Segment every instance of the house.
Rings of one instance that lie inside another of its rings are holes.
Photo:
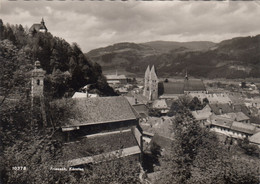
[[[73,96],[72,95],[73,100],[75,98],[93,98],[98,97],[98,94],[93,94],[86,92],[87,93],[79,92],[75,92]]]
[[[249,142],[252,144],[257,145],[260,149],[260,132],[259,132],[257,133],[256,133],[250,137],[249,138]]]
[[[243,139],[243,138],[252,136],[256,131],[256,126],[253,125],[248,123],[238,122],[233,120],[229,118],[223,117],[221,116],[211,115],[209,119],[208,118],[210,125],[210,130],[227,136],[230,137],[237,139]]]
[[[205,126],[208,118],[212,115],[211,108],[210,109],[209,105],[207,105],[201,110],[193,111],[191,112],[196,121],[197,121],[203,125]]]
[[[232,108],[228,103],[223,103],[221,104],[209,104],[209,106],[214,114],[217,115],[229,113],[235,112]]]
[[[77,98],[73,99],[73,106],[70,108],[73,113],[74,117],[67,122],[63,122],[65,123],[61,126],[63,132],[67,133],[66,137],[68,141],[72,138],[71,135],[75,137],[85,135],[107,131],[114,131],[120,129],[125,129],[129,128],[133,126],[138,126],[139,116],[124,97],[120,96],[114,97],[108,97],[86,98]]]
[[[40,24],[36,23],[31,26],[29,30],[29,34],[32,35],[39,32],[44,33],[46,33],[48,30],[46,26],[43,17],[42,20]]]
[[[142,135],[139,130],[139,116],[133,108],[128,102],[127,99],[121,96],[114,97],[81,98],[74,98],[71,110],[73,113],[73,118],[63,124],[61,127],[63,133],[66,141],[65,146],[66,152],[63,159],[67,162],[68,166],[74,167],[75,166],[83,166],[89,164],[102,162],[124,157],[128,157],[139,163],[141,161],[142,145]]]
[[[215,93],[210,94],[200,93],[196,93],[190,92],[189,94],[192,98],[197,97],[203,104],[203,99],[208,99],[209,104],[214,104],[218,103],[220,104],[227,103],[231,104],[231,100],[228,96],[228,95],[223,93],[219,94]]]
[[[141,99],[141,101],[139,100],[138,99],[138,98],[131,96],[124,96],[128,101],[130,104],[140,116],[142,118],[147,118],[148,116],[149,109],[148,109],[147,105],[143,103]]]
[[[168,104],[167,104],[165,99],[160,99],[153,101],[152,105],[152,109],[160,110],[162,112],[160,113],[166,114],[169,110],[170,108],[168,106]]]
[[[247,116],[242,112],[235,112],[231,113],[221,114],[220,116],[228,118],[234,120],[232,121],[236,121],[246,123],[250,123],[250,118]]]
[[[75,142],[71,142],[65,143],[64,148],[67,150],[64,154],[63,158],[67,163],[69,167],[79,166],[108,161],[124,157],[128,157],[138,163],[141,161],[142,145],[142,136],[138,129],[135,127],[133,128],[120,131],[115,131],[103,133],[99,133],[85,136],[79,140]]]
[[[105,75],[105,76],[107,79],[108,84],[111,84],[109,85],[114,84],[112,85],[119,84],[127,84],[127,79],[125,75],[119,75],[118,76],[117,71],[115,75],[114,74],[110,75]]]

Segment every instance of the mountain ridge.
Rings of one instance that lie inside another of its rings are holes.
[[[95,49],[85,54],[90,59],[100,64],[105,71],[117,68],[135,74],[143,74],[147,65],[155,65],[161,76],[182,76],[187,69],[191,76],[197,77],[216,78],[235,78],[256,77],[260,77],[260,35],[255,36],[239,37],[233,38],[216,43],[207,41],[181,42],[163,41],[154,41],[142,43],[133,43],[123,42],[101,48]]]

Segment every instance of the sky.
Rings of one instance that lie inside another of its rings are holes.
[[[60,1],[56,0],[52,1],[30,1],[20,0],[14,1],[0,0],[0,17],[4,23],[19,24],[30,27],[33,23],[40,23],[42,16],[49,31],[55,36],[61,37],[70,43],[76,42],[82,48],[83,52],[87,52],[93,49],[121,42],[131,42],[140,43],[158,40],[186,42],[187,41],[210,41],[217,42],[239,36],[254,36],[260,33],[260,1],[137,1],[132,0],[128,1],[93,1],[87,0],[83,1],[75,0]]]

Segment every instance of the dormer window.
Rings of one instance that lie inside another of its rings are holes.
[[[37,85],[40,85],[40,81],[41,80],[37,79]]]

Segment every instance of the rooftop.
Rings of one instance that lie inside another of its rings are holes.
[[[194,111],[191,112],[193,116],[196,120],[200,120],[207,119],[212,113],[210,108],[207,104],[202,110]]]
[[[138,145],[133,134],[131,130],[130,129],[128,130],[118,131],[106,133],[101,133],[94,135],[84,137],[80,140],[75,142],[68,143],[64,145],[64,150],[66,150],[66,152],[64,152],[64,160],[68,160],[75,159],[83,157],[91,156],[105,153],[117,150],[135,146],[139,146]]]
[[[250,118],[246,116],[243,112],[236,112],[232,113],[229,113],[223,114],[220,116],[232,119],[234,121],[238,121],[238,122],[246,120],[250,120]]]
[[[213,113],[217,115],[228,113],[234,112],[234,111],[230,106],[228,103],[224,103],[220,104],[211,104],[209,105]],[[222,113],[220,112],[221,110],[222,112]]]
[[[257,133],[253,135],[249,138],[249,141],[253,143],[260,144],[260,132]]]
[[[206,89],[204,83],[203,84],[202,80],[194,79],[190,80],[191,79],[187,80],[184,80],[184,91],[206,91]]]
[[[238,122],[234,121],[231,127],[231,129],[236,131],[243,132],[249,134],[254,134],[255,132],[256,127],[253,125],[246,123]]]
[[[115,74],[117,75],[106,75],[106,78],[109,80],[114,80],[127,79],[125,75],[119,75]]]
[[[70,120],[68,124],[64,126],[66,127],[75,126],[80,126],[92,124],[96,124],[114,122],[129,120],[137,119],[136,115],[131,106],[125,98],[121,96],[117,96],[115,97],[107,97],[87,98],[83,98],[73,99],[75,103],[71,108],[74,113],[74,118]]]
[[[164,109],[168,108],[168,106],[165,99],[160,99],[162,100],[155,100],[152,105],[153,108],[158,109]]]

